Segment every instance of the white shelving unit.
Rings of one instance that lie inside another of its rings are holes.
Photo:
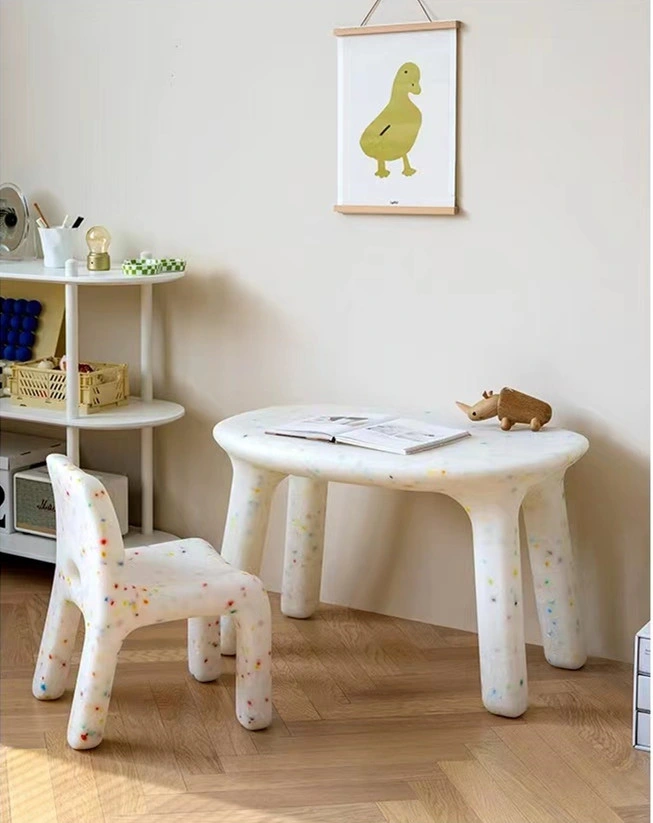
[[[148,276],[128,276],[119,268],[104,272],[87,272],[84,263],[80,263],[78,276],[66,276],[64,269],[47,269],[38,261],[0,262],[0,280],[17,280],[61,284],[65,286],[66,352],[67,358],[66,411],[53,411],[14,405],[9,398],[0,398],[0,419],[15,420],[66,427],[67,454],[72,461],[79,465],[79,429],[141,429],[141,488],[142,528],[130,530],[124,545],[150,544],[175,539],[173,535],[153,530],[153,428],[181,418],[186,410],[179,404],[153,399],[152,342],[152,286],[173,281],[185,276],[183,272],[172,272]],[[141,398],[130,397],[128,405],[91,415],[80,415],[78,410],[79,396],[78,369],[79,359],[78,336],[78,288],[85,286],[135,286],[140,288],[141,305],[140,318],[140,354]],[[9,535],[0,535],[0,551],[51,562],[55,561],[55,540],[16,532]]]

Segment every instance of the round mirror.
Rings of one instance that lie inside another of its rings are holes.
[[[0,184],[0,253],[11,253],[17,251],[27,238],[29,231],[29,213],[27,201],[18,187],[11,183]]]

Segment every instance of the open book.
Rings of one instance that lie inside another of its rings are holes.
[[[469,432],[464,430],[449,428],[409,418],[395,418],[384,415],[369,415],[365,416],[347,415],[323,415],[291,422],[287,425],[266,430],[267,434],[296,437],[352,445],[377,450],[407,455],[441,446],[468,436]]]

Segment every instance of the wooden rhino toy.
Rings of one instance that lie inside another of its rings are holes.
[[[529,424],[532,431],[538,431],[552,419],[552,407],[543,401],[506,387],[496,396],[493,391],[483,391],[483,399],[472,406],[459,402],[455,404],[473,421],[485,420],[495,416],[500,419],[502,431],[510,430],[515,423],[524,423]]]

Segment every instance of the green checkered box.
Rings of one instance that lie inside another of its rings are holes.
[[[164,258],[159,261],[161,264],[163,272],[181,272],[185,270],[186,265],[186,261],[182,259],[176,258]]]
[[[162,272],[161,260],[153,259],[135,259],[125,260],[122,265],[122,271],[127,275],[155,275]]]

